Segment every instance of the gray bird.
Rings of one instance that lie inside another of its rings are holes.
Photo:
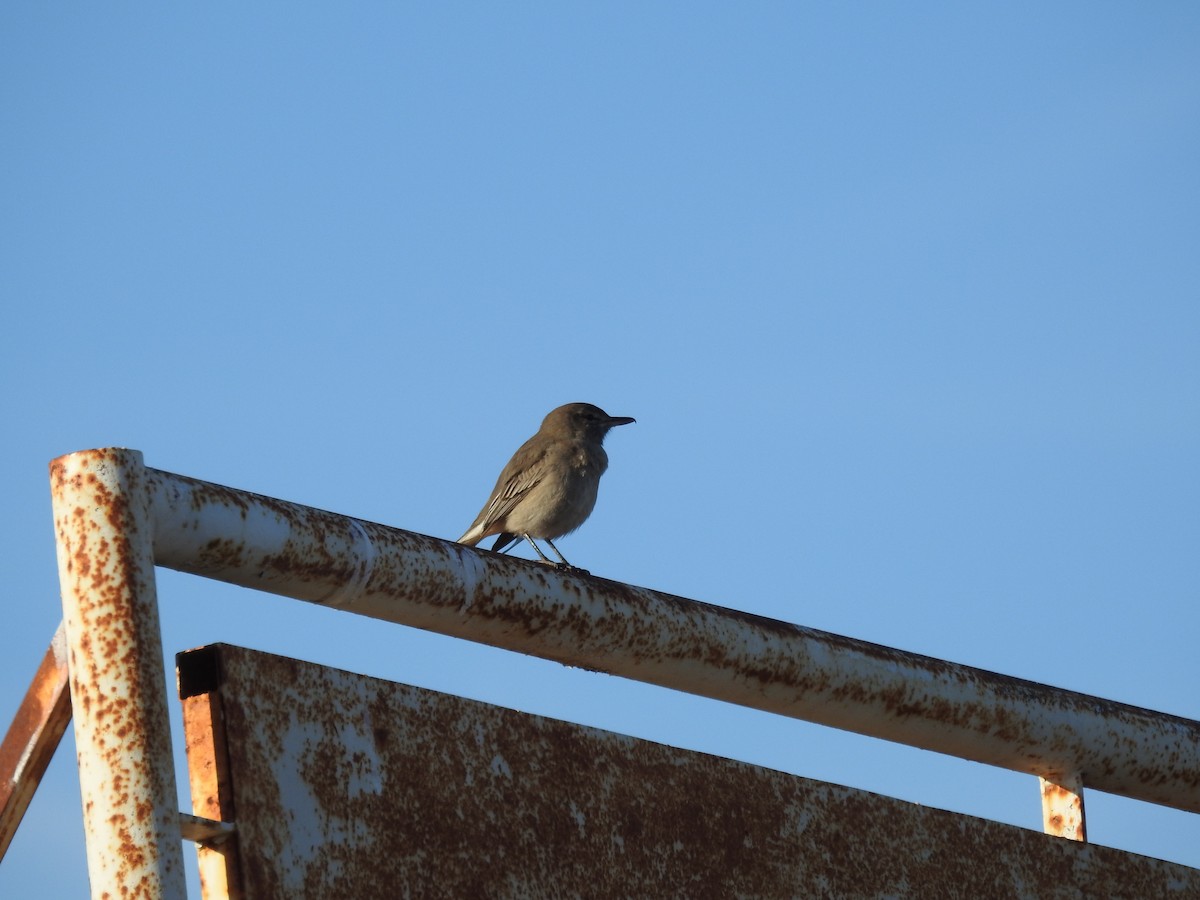
[[[600,477],[607,468],[608,458],[602,444],[610,428],[635,422],[632,417],[613,417],[590,403],[571,403],[555,409],[546,416],[538,432],[520,447],[502,471],[490,496],[471,526],[458,542],[472,547],[490,535],[499,535],[492,550],[500,552],[523,537],[544,563],[559,566],[544,555],[534,539],[544,539],[564,566],[571,567],[552,541],[577,529],[590,515],[595,505]]]

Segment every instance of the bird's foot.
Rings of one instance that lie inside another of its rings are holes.
[[[547,559],[542,559],[541,562],[546,565],[561,571],[577,574],[590,575],[589,570],[576,566],[565,561],[554,561]]]

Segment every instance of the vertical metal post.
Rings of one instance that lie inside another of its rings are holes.
[[[1042,798],[1043,820],[1043,829],[1045,833],[1082,842],[1086,841],[1086,833],[1084,813],[1083,780],[1075,773],[1051,780],[1043,777],[1039,778]]]
[[[169,729],[167,694],[154,575],[153,524],[142,456],[138,451],[108,448],[69,454],[50,463],[60,582],[69,654],[70,681],[92,898],[140,897],[182,900],[186,897],[177,797]]]

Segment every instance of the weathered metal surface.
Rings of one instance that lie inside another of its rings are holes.
[[[221,739],[195,733],[203,718],[189,718],[188,743],[225,743],[229,762],[227,805],[235,805],[246,898],[538,897],[971,897],[1200,896],[1200,870],[926,807],[714,757],[244,649],[218,645],[178,656],[181,692],[189,701],[219,695],[224,734]]]
[[[60,624],[0,747],[0,860],[2,860],[21,820],[71,719],[71,710],[64,625]]]
[[[615,582],[497,555],[433,538],[149,469],[155,523],[155,559],[162,566],[660,685],[1057,780],[1080,771],[1087,787],[1200,813],[1200,723],[1177,717]]]
[[[93,898],[139,897],[172,899],[186,897],[176,791],[168,723],[166,689],[155,588],[150,504],[140,452],[108,448],[77,453],[55,459],[50,468],[59,573],[68,648],[71,691],[91,889]]]
[[[1046,833],[1072,840],[1085,841],[1086,837],[1083,786],[1082,779],[1076,776],[1062,778],[1056,783],[1043,778],[1039,779],[1042,797],[1043,819],[1043,829]]]
[[[217,692],[201,693],[185,689],[181,683],[185,740],[193,811],[199,817],[236,824],[232,788],[220,696]],[[207,900],[243,900],[242,879],[237,839],[198,845],[196,849],[202,894]],[[186,675],[188,679],[195,680],[205,657],[197,652]],[[211,657],[214,669],[201,675],[208,683],[216,681],[215,657]]]
[[[180,826],[183,839],[200,844],[216,845],[228,840],[236,830],[235,823],[220,821],[189,814],[180,813]]]

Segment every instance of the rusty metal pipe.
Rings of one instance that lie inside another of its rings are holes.
[[[167,711],[167,692],[155,587],[150,498],[141,454],[133,450],[103,449],[70,454],[53,461],[50,468],[59,573],[69,658],[69,674],[91,891],[94,898],[148,897],[184,900],[186,896],[177,797]]]
[[[442,540],[150,469],[146,471],[153,500],[155,560],[162,566],[400,623],[1036,775],[1056,783],[1079,778],[1086,787],[1200,813],[1200,723],[1189,720],[653,591],[488,553]]]

